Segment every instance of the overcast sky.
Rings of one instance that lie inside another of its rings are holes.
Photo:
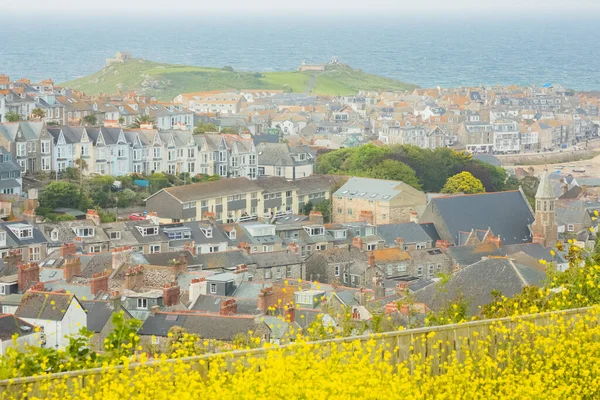
[[[312,15],[328,16],[321,13],[325,11],[333,11],[332,17],[341,17],[346,13],[368,12],[373,14],[393,12],[399,14],[406,13],[435,14],[448,11],[462,14],[476,12],[490,12],[539,14],[556,13],[567,11],[589,16],[589,12],[600,12],[600,0],[302,0],[298,1],[282,0],[226,0],[222,1],[190,0],[103,0],[99,1],[83,0],[0,0],[0,15],[4,11],[8,11],[12,14],[23,12],[29,13],[50,10],[56,15],[76,13],[116,15],[120,12],[136,10],[140,13],[175,13],[186,12],[181,16],[206,13],[230,13],[287,14],[293,11],[295,16],[300,13]]]

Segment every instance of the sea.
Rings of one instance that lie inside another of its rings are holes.
[[[470,15],[423,17],[391,16],[345,17],[341,8],[339,14],[330,12],[313,17],[271,17],[265,16],[203,17],[116,16],[107,18],[44,16],[20,16],[2,20],[2,44],[0,48],[0,74],[7,74],[12,78],[27,77],[33,80],[50,77],[56,82],[62,82],[94,73],[103,67],[106,58],[113,57],[117,51],[128,51],[135,57],[161,62],[205,66],[231,66],[237,70],[250,71],[273,71],[294,70],[304,61],[311,63],[324,63],[335,57],[341,62],[368,72],[416,84],[422,87],[449,87],[500,84],[559,84],[575,90],[600,90],[600,59],[598,18],[581,13],[577,15],[526,16],[512,15],[499,17]]]

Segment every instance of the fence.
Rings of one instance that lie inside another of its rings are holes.
[[[496,319],[476,321],[459,324],[404,330],[372,335],[350,337],[312,342],[316,352],[327,351],[328,346],[338,346],[350,342],[360,342],[363,346],[367,341],[375,340],[378,347],[392,353],[389,362],[396,364],[405,363],[412,370],[419,363],[426,362],[430,364],[432,374],[440,373],[444,361],[454,353],[457,359],[462,361],[467,353],[472,354],[477,347],[477,337],[488,337],[487,354],[494,354],[505,341],[506,335],[492,328],[500,325],[513,332],[517,325],[527,322],[538,327],[548,326],[562,320],[569,331],[573,327],[575,322],[586,316],[586,325],[597,326],[600,319],[600,308],[595,307],[582,308]],[[51,390],[53,385],[66,385],[84,388],[101,378],[102,374],[106,372],[101,368],[59,373],[41,377],[29,377],[0,381],[0,398],[20,398],[29,388],[29,396],[36,395],[43,397],[43,392],[40,388],[42,384],[46,385],[46,390]],[[166,361],[166,363],[184,362],[194,369],[202,369],[206,372],[212,368],[210,360],[219,357],[225,359],[227,370],[232,371],[244,363],[244,359],[264,356],[269,349],[260,348],[215,354],[208,354]],[[113,369],[118,371],[126,368],[135,376],[135,370],[141,364],[132,364],[127,367],[118,366]],[[292,355],[294,351],[293,345],[278,346]],[[150,368],[158,364],[154,360],[143,365]],[[222,365],[215,368],[223,369]]]

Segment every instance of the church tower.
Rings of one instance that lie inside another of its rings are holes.
[[[533,235],[533,242],[541,244],[546,247],[550,247],[556,245],[558,237],[558,232],[555,217],[555,207],[556,197],[551,183],[549,177],[548,171],[546,169],[540,178],[540,182],[535,197],[535,220],[531,227]]]

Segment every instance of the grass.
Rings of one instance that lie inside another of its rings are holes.
[[[181,93],[199,91],[235,89],[283,89],[298,93],[304,93],[311,89],[313,93],[328,95],[350,95],[362,90],[390,89],[395,90],[410,90],[416,86],[391,79],[365,73],[346,66],[331,66],[324,72],[299,72],[295,71],[279,72],[249,72],[227,71],[220,68],[167,64],[135,59],[123,64],[114,64],[106,67],[94,74],[64,83],[61,85],[74,89],[80,90],[90,95],[135,91],[140,94],[157,97],[160,101],[169,101]]]

